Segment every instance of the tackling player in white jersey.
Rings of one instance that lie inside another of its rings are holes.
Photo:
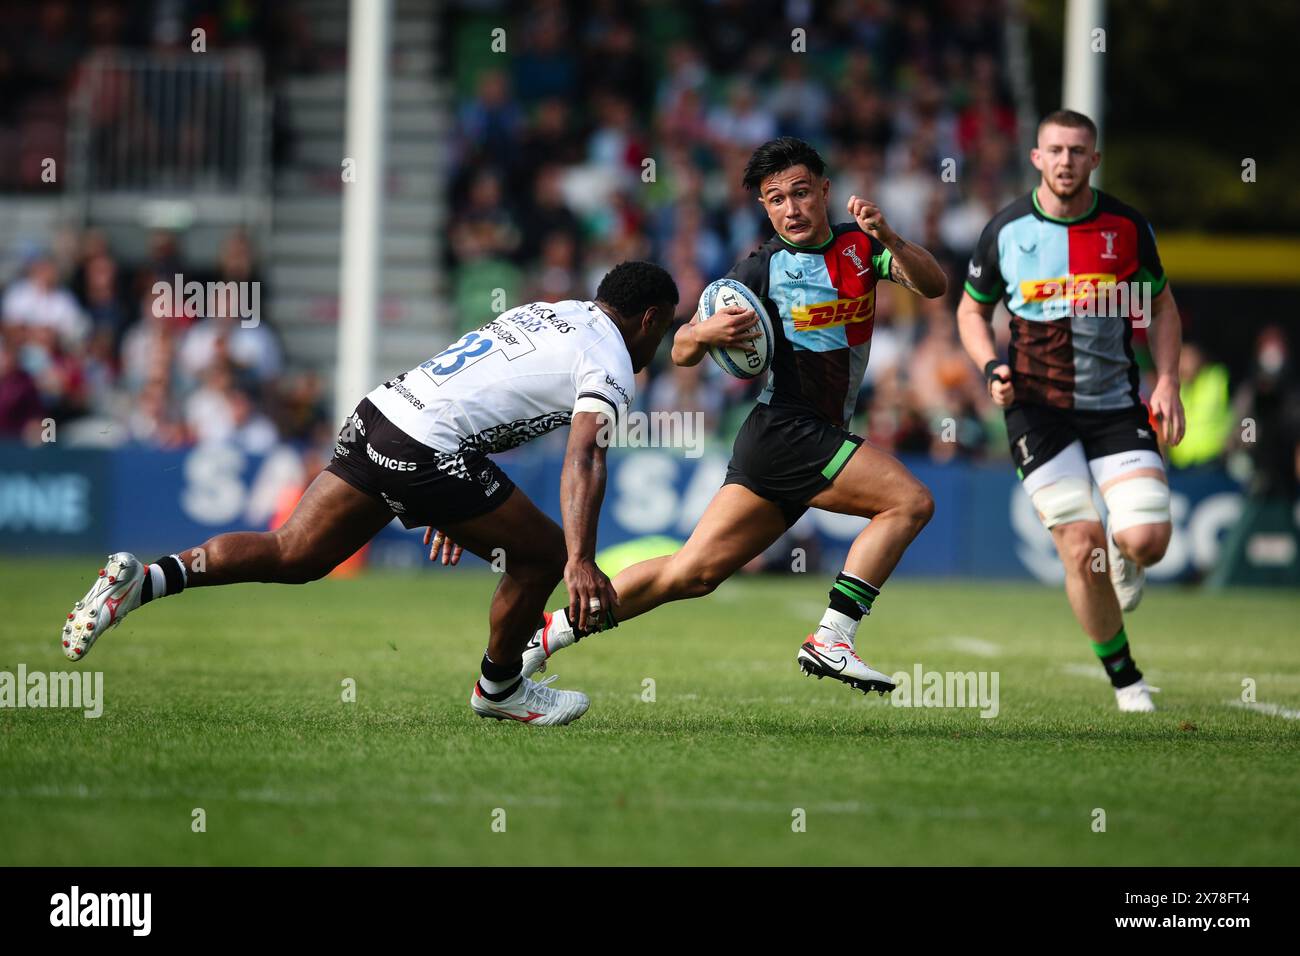
[[[566,724],[582,716],[590,702],[581,692],[556,690],[521,675],[523,647],[543,616],[544,602],[562,578],[568,589],[573,620],[592,623],[616,602],[611,583],[594,562],[598,518],[606,481],[604,430],[631,406],[635,373],[648,365],[672,320],[679,294],[669,273],[649,262],[625,262],[612,269],[601,281],[595,300],[528,304],[505,313],[365,397],[342,428],[332,461],[310,486],[286,523],[275,531],[227,533],[147,565],[126,551],[110,555],[96,582],[67,616],[60,638],[67,657],[81,661],[101,635],[136,608],[191,587],[253,582],[297,584],[319,579],[361,547],[397,516],[407,528],[439,528],[461,546],[486,559],[501,548],[510,558],[491,603],[489,643],[469,702],[479,716],[539,724]],[[571,425],[561,483],[563,529],[545,516],[489,457],[565,425]]]

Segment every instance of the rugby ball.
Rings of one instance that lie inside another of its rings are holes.
[[[774,343],[774,332],[771,320],[758,296],[741,282],[728,278],[720,278],[710,283],[701,294],[698,311],[699,322],[705,322],[722,309],[732,306],[752,308],[757,316],[759,337],[752,342],[753,352],[741,347],[727,347],[717,346],[710,348],[709,353],[713,359],[727,374],[740,379],[753,379],[767,371],[772,362]]]

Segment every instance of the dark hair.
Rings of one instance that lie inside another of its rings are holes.
[[[1067,128],[1080,128],[1088,130],[1095,143],[1099,134],[1095,123],[1087,116],[1079,112],[1067,109],[1058,109],[1044,116],[1038,125],[1036,133],[1040,133],[1045,126],[1055,125]]]
[[[672,276],[661,267],[648,261],[633,260],[619,263],[602,278],[596,293],[597,299],[613,307],[625,318],[636,318],[652,307],[665,304],[675,306],[679,300],[678,290]]]
[[[742,182],[745,188],[750,191],[758,190],[764,178],[798,165],[805,165],[811,173],[820,176],[824,174],[825,164],[818,152],[805,141],[789,136],[784,136],[765,143],[756,148],[745,167]]]

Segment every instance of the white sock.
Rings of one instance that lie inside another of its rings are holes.
[[[148,566],[148,570],[150,577],[153,598],[155,599],[166,595],[166,579],[162,568],[156,564],[152,564]]]
[[[490,680],[483,672],[484,668],[493,663],[489,655],[485,653],[483,664],[480,671],[479,685],[482,691],[487,694],[498,695],[508,690],[521,681],[521,676],[519,671],[505,679],[498,681]]]
[[[484,692],[490,694],[501,694],[521,680],[519,675],[505,681],[491,681],[484,676],[480,675],[479,684]]]
[[[819,640],[834,642],[841,641],[853,644],[858,626],[860,622],[838,611],[828,608],[824,613],[818,629],[817,636]]]

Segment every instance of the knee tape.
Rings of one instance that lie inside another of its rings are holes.
[[[1050,529],[1061,524],[1077,521],[1101,521],[1092,499],[1092,483],[1087,479],[1076,477],[1065,477],[1032,492],[1031,500],[1046,528]]]
[[[1165,482],[1150,475],[1117,481],[1103,495],[1109,514],[1109,530],[1113,534],[1138,525],[1167,523],[1171,521],[1169,488]]]

